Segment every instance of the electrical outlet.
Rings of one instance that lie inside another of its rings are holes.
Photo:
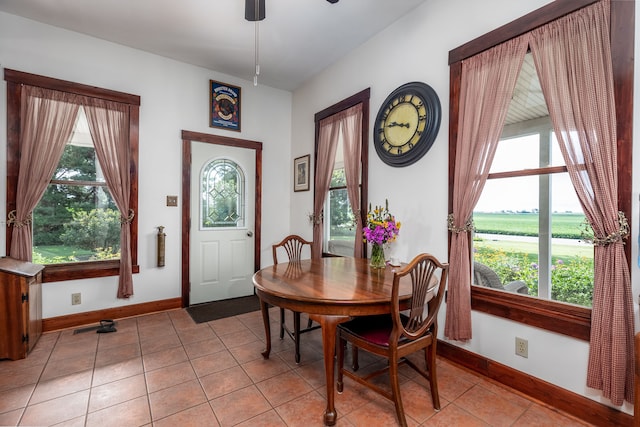
[[[71,295],[72,305],[77,305],[81,304],[81,293],[74,293]]]
[[[525,358],[528,358],[528,342],[527,340],[522,338],[516,337],[515,340],[515,354],[521,356]]]

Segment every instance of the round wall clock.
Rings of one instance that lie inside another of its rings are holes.
[[[375,149],[382,161],[391,166],[398,167],[407,166],[414,163],[426,154],[433,144],[439,129],[441,118],[441,106],[436,92],[427,84],[420,82],[411,82],[403,85],[394,90],[385,100],[380,108],[376,117],[373,137]]]

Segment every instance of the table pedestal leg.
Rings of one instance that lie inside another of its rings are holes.
[[[262,315],[265,331],[266,345],[266,349],[261,353],[264,359],[268,359],[270,355],[271,347],[270,321],[269,319],[268,304],[260,299],[260,303]]]
[[[325,369],[325,375],[327,398],[327,406],[324,415],[324,424],[328,426],[332,426],[336,424],[337,418],[337,413],[335,409],[334,400],[335,395],[334,380],[335,360],[334,362],[336,339],[337,325],[350,319],[348,316],[311,316],[322,325],[322,331],[323,349]]]

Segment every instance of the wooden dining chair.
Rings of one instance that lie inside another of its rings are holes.
[[[308,241],[297,235],[289,235],[277,244],[272,245],[273,261],[274,265],[278,263],[278,252],[285,252],[290,263],[300,262],[303,250],[307,245],[311,250],[312,242]],[[295,359],[296,363],[300,363],[300,335],[313,330],[318,329],[321,325],[314,325],[310,318],[305,329],[300,328],[301,313],[293,311],[293,330],[288,328],[285,321],[285,310],[280,307],[280,338],[283,339],[285,332],[294,341],[295,347]]]
[[[440,409],[436,370],[437,315],[443,299],[448,273],[448,264],[439,262],[435,257],[429,254],[419,254],[407,266],[394,273],[390,314],[357,317],[350,321],[338,325],[338,366],[337,389],[340,394],[343,389],[343,377],[346,376],[378,393],[394,402],[398,421],[403,426],[407,426],[401,396],[398,373],[399,364],[406,363],[429,381],[433,406],[436,410]],[[357,366],[352,371],[344,368],[344,354],[347,341],[355,347],[385,358],[389,361],[384,368],[360,376],[357,372]],[[411,281],[412,295],[409,307],[403,307],[399,297],[400,282]],[[405,357],[419,350],[424,350],[426,370]],[[372,379],[389,371],[391,391],[376,384]]]

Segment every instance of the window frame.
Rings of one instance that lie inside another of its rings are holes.
[[[610,31],[617,121],[618,151],[618,208],[631,219],[632,195],[632,149],[634,49],[633,43],[635,28],[635,2],[611,0]],[[591,321],[591,309],[559,302],[503,292],[477,286],[471,286],[471,309],[587,341],[590,337]],[[549,4],[471,41],[449,52],[450,78],[449,167],[449,213],[453,208],[453,181],[458,130],[462,62],[463,60],[561,17],[594,3],[599,0],[561,0]],[[625,251],[629,268],[631,263],[631,244],[626,244]]]
[[[34,86],[101,99],[129,104],[129,123],[130,171],[130,207],[136,214],[131,223],[131,256],[133,273],[139,273],[138,254],[138,166],[139,140],[139,118],[140,96],[115,91],[9,69],[5,69],[4,78],[7,83],[7,160],[6,213],[16,209],[16,199],[20,152],[21,95],[23,85]],[[43,282],[52,282],[119,275],[120,259],[116,260],[92,261],[46,265],[43,271]],[[6,254],[10,251],[13,227],[6,227]]]
[[[361,164],[360,194],[361,198],[360,209],[360,215],[362,223],[364,224],[367,210],[368,200],[368,152],[369,130],[369,110],[370,88],[367,88],[319,112],[314,115],[315,129],[314,156],[314,177],[316,173],[320,127],[320,122],[324,119],[359,104],[362,104],[362,121],[361,125],[362,133]],[[363,243],[363,257],[366,257],[367,250],[366,243]],[[337,256],[323,251],[322,256],[325,257]],[[316,190],[314,185],[314,205],[315,207]]]

